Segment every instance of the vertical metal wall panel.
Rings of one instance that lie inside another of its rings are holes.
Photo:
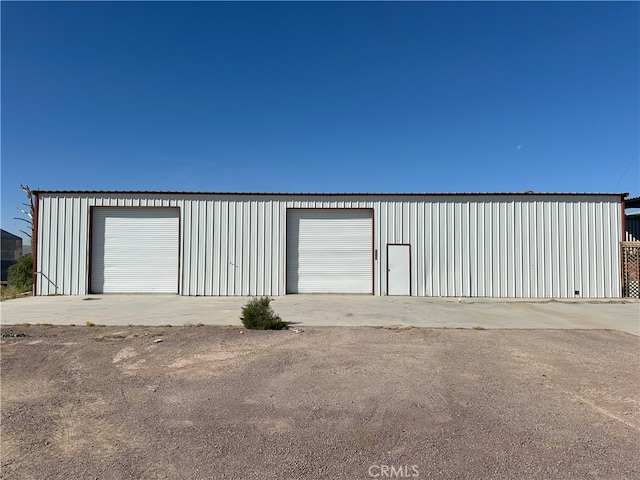
[[[226,236],[227,232],[218,227],[224,224],[226,225],[227,212],[226,205],[222,205],[221,202],[214,202],[214,221],[211,227],[214,232],[214,262],[215,280],[213,292],[214,295],[223,295],[223,292],[226,291],[226,271],[224,275],[222,265],[226,267]]]
[[[635,214],[631,215],[627,215],[625,219],[625,241],[630,242],[635,242],[640,241],[640,214]]]
[[[196,294],[200,296],[206,295],[208,283],[208,272],[211,268],[211,254],[212,252],[210,247],[211,225],[208,214],[211,201],[204,199],[198,203],[199,207],[197,212],[198,232],[198,239],[197,244],[198,246],[199,258],[197,262],[198,266],[197,283]]]
[[[213,295],[214,267],[214,256],[215,252],[214,241],[213,221],[214,217],[214,202],[208,199],[206,202],[207,210],[206,208],[205,219],[203,224],[206,230],[205,241],[205,252],[206,258],[204,264],[204,276],[202,290],[202,295]]]
[[[185,278],[182,295],[277,295],[283,293],[284,267],[283,255],[279,248],[285,244],[280,238],[284,233],[284,227],[280,227],[279,210],[286,208],[282,201],[274,201],[268,196],[230,196],[210,195],[206,201],[195,196],[189,208],[185,208],[183,235],[185,248],[184,252]]]

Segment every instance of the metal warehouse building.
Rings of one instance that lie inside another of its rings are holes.
[[[35,193],[34,274],[35,295],[107,293],[173,293],[183,295],[281,295],[297,293],[347,293],[426,296],[566,298],[613,298],[621,296],[621,266],[620,243],[624,237],[624,194],[542,194],[538,193],[456,194],[317,194],[39,191]]]

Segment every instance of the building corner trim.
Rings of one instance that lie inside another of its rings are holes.
[[[34,204],[34,209],[32,223],[33,227],[31,243],[32,263],[32,294],[35,296],[37,293],[37,251],[38,239],[39,209],[39,192],[34,192],[35,199]]]

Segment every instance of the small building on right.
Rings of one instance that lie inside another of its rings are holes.
[[[640,298],[640,197],[635,197],[625,200],[625,237],[623,242],[621,242],[622,284],[622,292],[624,297],[631,298]]]

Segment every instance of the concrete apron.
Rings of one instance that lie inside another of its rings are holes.
[[[611,329],[640,335],[640,303],[636,300],[561,300],[407,297],[389,297],[365,295],[288,295],[274,298],[272,306],[282,319],[301,326],[404,326],[438,328],[603,329]],[[171,325],[176,326],[192,324],[241,326],[240,317],[242,307],[250,297],[188,297],[173,295],[111,295],[31,297],[5,301],[0,304],[0,324],[47,323],[58,325],[83,325],[87,322],[103,325]]]

